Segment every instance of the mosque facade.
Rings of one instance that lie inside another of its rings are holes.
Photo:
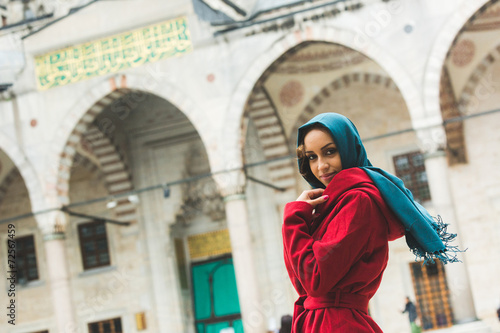
[[[282,315],[291,314],[296,296],[283,264],[281,228],[284,205],[309,187],[299,174],[295,156],[297,127],[321,112],[339,112],[355,122],[372,164],[399,176],[422,205],[449,224],[449,231],[456,233],[462,263],[422,265],[409,251],[403,238],[390,243],[390,259],[379,290],[369,304],[370,314],[385,333],[409,332],[408,314],[402,314],[406,295],[415,303],[423,331],[448,332],[499,332],[500,277],[500,172],[500,2],[488,0],[346,0],[342,1],[240,0],[42,1],[0,1],[0,262],[2,298],[0,332],[158,332],[189,333],[230,332],[261,333],[278,329]]]

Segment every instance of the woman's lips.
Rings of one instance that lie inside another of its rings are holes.
[[[327,180],[333,178],[333,177],[336,173],[337,172],[333,172],[331,173],[325,174],[321,176],[320,176],[323,180]]]

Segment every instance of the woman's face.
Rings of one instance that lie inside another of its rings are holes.
[[[340,155],[330,133],[325,129],[313,129],[307,133],[304,138],[304,148],[306,157],[309,163],[310,168],[314,176],[322,183],[327,186],[336,174],[342,170],[342,164]]]

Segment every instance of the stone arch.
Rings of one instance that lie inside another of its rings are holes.
[[[270,183],[278,187],[289,189],[295,185],[295,180],[294,175],[295,171],[289,157],[291,153],[287,144],[287,139],[277,111],[270,98],[261,84],[257,84],[254,88],[245,107],[245,115],[251,118],[257,129],[257,135],[266,161],[270,179]]]
[[[98,166],[103,174],[106,187],[110,195],[114,195],[133,190],[132,175],[124,158],[124,154],[120,152],[120,150],[112,141],[112,139],[101,131],[95,126],[91,126],[84,134],[85,140],[90,143],[92,151],[98,162]],[[137,218],[136,206],[126,198],[117,199],[117,205],[114,210],[119,220],[131,222],[135,222]]]
[[[442,28],[432,47],[425,71],[424,76],[424,82],[423,101],[425,108],[424,115],[430,119],[434,119],[434,123],[438,124],[442,123],[442,117],[440,103],[440,94],[441,74],[445,61],[454,42],[457,36],[471,18],[485,5],[492,0],[467,0],[461,2],[448,21]]]
[[[469,77],[459,97],[458,102],[458,106],[462,114],[466,112],[467,106],[473,101],[474,97],[477,97],[474,92],[484,74],[492,64],[500,60],[500,45],[498,45],[487,55],[483,59],[477,67],[473,71]]]
[[[445,66],[443,69],[443,76],[441,80],[441,89],[443,90],[441,99],[441,110],[445,121],[454,117],[466,116],[477,111],[475,107],[479,105],[481,101],[490,97],[495,93],[495,88],[491,85],[495,82],[490,78],[485,78],[484,75],[493,64],[500,60],[500,44],[488,54],[483,59],[474,69],[470,75],[464,87],[455,99],[447,98],[449,100],[442,100],[448,96],[452,96],[451,87],[448,71]],[[465,129],[464,120],[448,122],[445,126],[447,138],[448,156],[448,160],[451,165],[458,163],[468,163],[465,135]],[[447,81],[447,85],[442,83]]]
[[[282,37],[275,42],[270,49],[257,59],[248,69],[245,75],[240,81],[229,105],[229,109],[226,114],[224,130],[220,132],[221,137],[219,141],[224,145],[223,151],[227,154],[225,160],[235,161],[235,164],[241,163],[241,139],[242,131],[240,125],[247,100],[263,73],[282,55],[294,47],[306,41],[315,41],[339,44],[355,50],[377,62],[395,82],[407,104],[412,120],[421,119],[423,110],[418,91],[407,72],[388,54],[372,41],[367,40],[359,44],[359,35],[352,31],[339,29],[333,26],[307,26],[302,30],[297,30]]]
[[[47,207],[46,201],[44,195],[41,184],[36,172],[27,158],[17,144],[15,143],[0,131],[0,148],[12,161],[22,177],[29,194],[31,204],[31,208],[33,212],[41,211]]]
[[[390,77],[384,76],[379,74],[367,73],[361,73],[358,72],[354,73],[350,73],[342,76],[333,81],[314,97],[311,100],[300,115],[293,128],[292,133],[297,133],[299,127],[310,119],[315,113],[316,108],[323,102],[323,99],[331,95],[335,91],[348,87],[351,83],[360,82],[371,85],[378,85],[399,92],[398,88]],[[290,138],[289,143],[290,147],[294,148],[296,144],[296,138]]]
[[[77,165],[82,167],[90,173],[99,172],[101,172],[101,168],[100,165],[91,159],[84,155],[79,152],[78,151],[75,155],[75,160],[72,166],[73,168],[77,166]]]
[[[64,205],[69,204],[69,188],[70,172],[73,161],[77,151],[77,146],[83,137],[94,135],[90,141],[93,148],[97,150],[96,157],[102,159],[102,154],[99,154],[101,149],[115,154],[113,145],[109,141],[102,133],[97,130],[98,134],[95,137],[95,129],[90,128],[92,123],[95,119],[106,107],[131,91],[128,89],[121,89],[112,92],[107,95],[94,104],[77,123],[70,135],[65,146],[60,155],[60,164],[58,169],[57,182],[57,193],[59,201]],[[90,134],[86,134],[88,130],[92,130]]]
[[[462,98],[468,99],[476,85],[475,81],[480,77],[476,71],[484,72],[489,65],[493,62],[494,54],[487,55],[478,66],[470,78],[463,91],[459,93],[454,92],[451,81],[451,76],[446,63],[462,32],[474,29],[474,21],[484,13],[495,1],[472,1],[467,3],[468,7],[460,11],[456,12],[438,38],[437,43],[434,48],[435,54],[430,56],[435,59],[439,58],[439,62],[435,61],[430,61],[424,78],[426,84],[428,83],[433,74],[438,81],[439,85],[435,92],[427,86],[424,92],[424,102],[426,106],[426,111],[429,111],[429,116],[436,118],[436,123],[439,115],[440,122],[444,124],[446,139],[446,152],[449,165],[453,165],[461,163],[467,163],[467,156],[462,121],[451,121],[449,120],[463,116],[464,104],[469,102]],[[435,109],[435,103],[437,99],[439,108]],[[443,45],[449,47],[444,50]],[[439,63],[439,73],[437,76],[438,67]],[[433,70],[434,74],[429,73]]]
[[[48,201],[54,206],[68,203],[68,185],[69,173],[76,145],[98,114],[106,107],[126,94],[137,92],[154,94],[170,102],[185,114],[199,134],[205,147],[213,146],[211,139],[210,124],[205,114],[180,90],[164,78],[146,74],[144,75],[126,75],[116,76],[103,80],[93,88],[85,93],[75,104],[64,118],[55,135],[46,166],[46,174],[48,194]],[[210,161],[212,160],[210,150],[206,150]],[[158,71],[147,71],[156,73]]]

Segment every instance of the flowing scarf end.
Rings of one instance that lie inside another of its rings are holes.
[[[445,249],[433,252],[429,252],[424,250],[419,246],[415,246],[410,249],[415,256],[415,261],[419,261],[423,260],[423,265],[434,264],[436,258],[444,264],[458,262],[463,262],[457,258],[457,254],[465,251],[468,249],[461,250],[456,246],[449,244],[456,238],[457,234],[455,233],[449,233],[447,230],[448,224],[444,223],[440,215],[434,218],[434,223],[431,225],[436,232],[444,245],[444,248]]]

